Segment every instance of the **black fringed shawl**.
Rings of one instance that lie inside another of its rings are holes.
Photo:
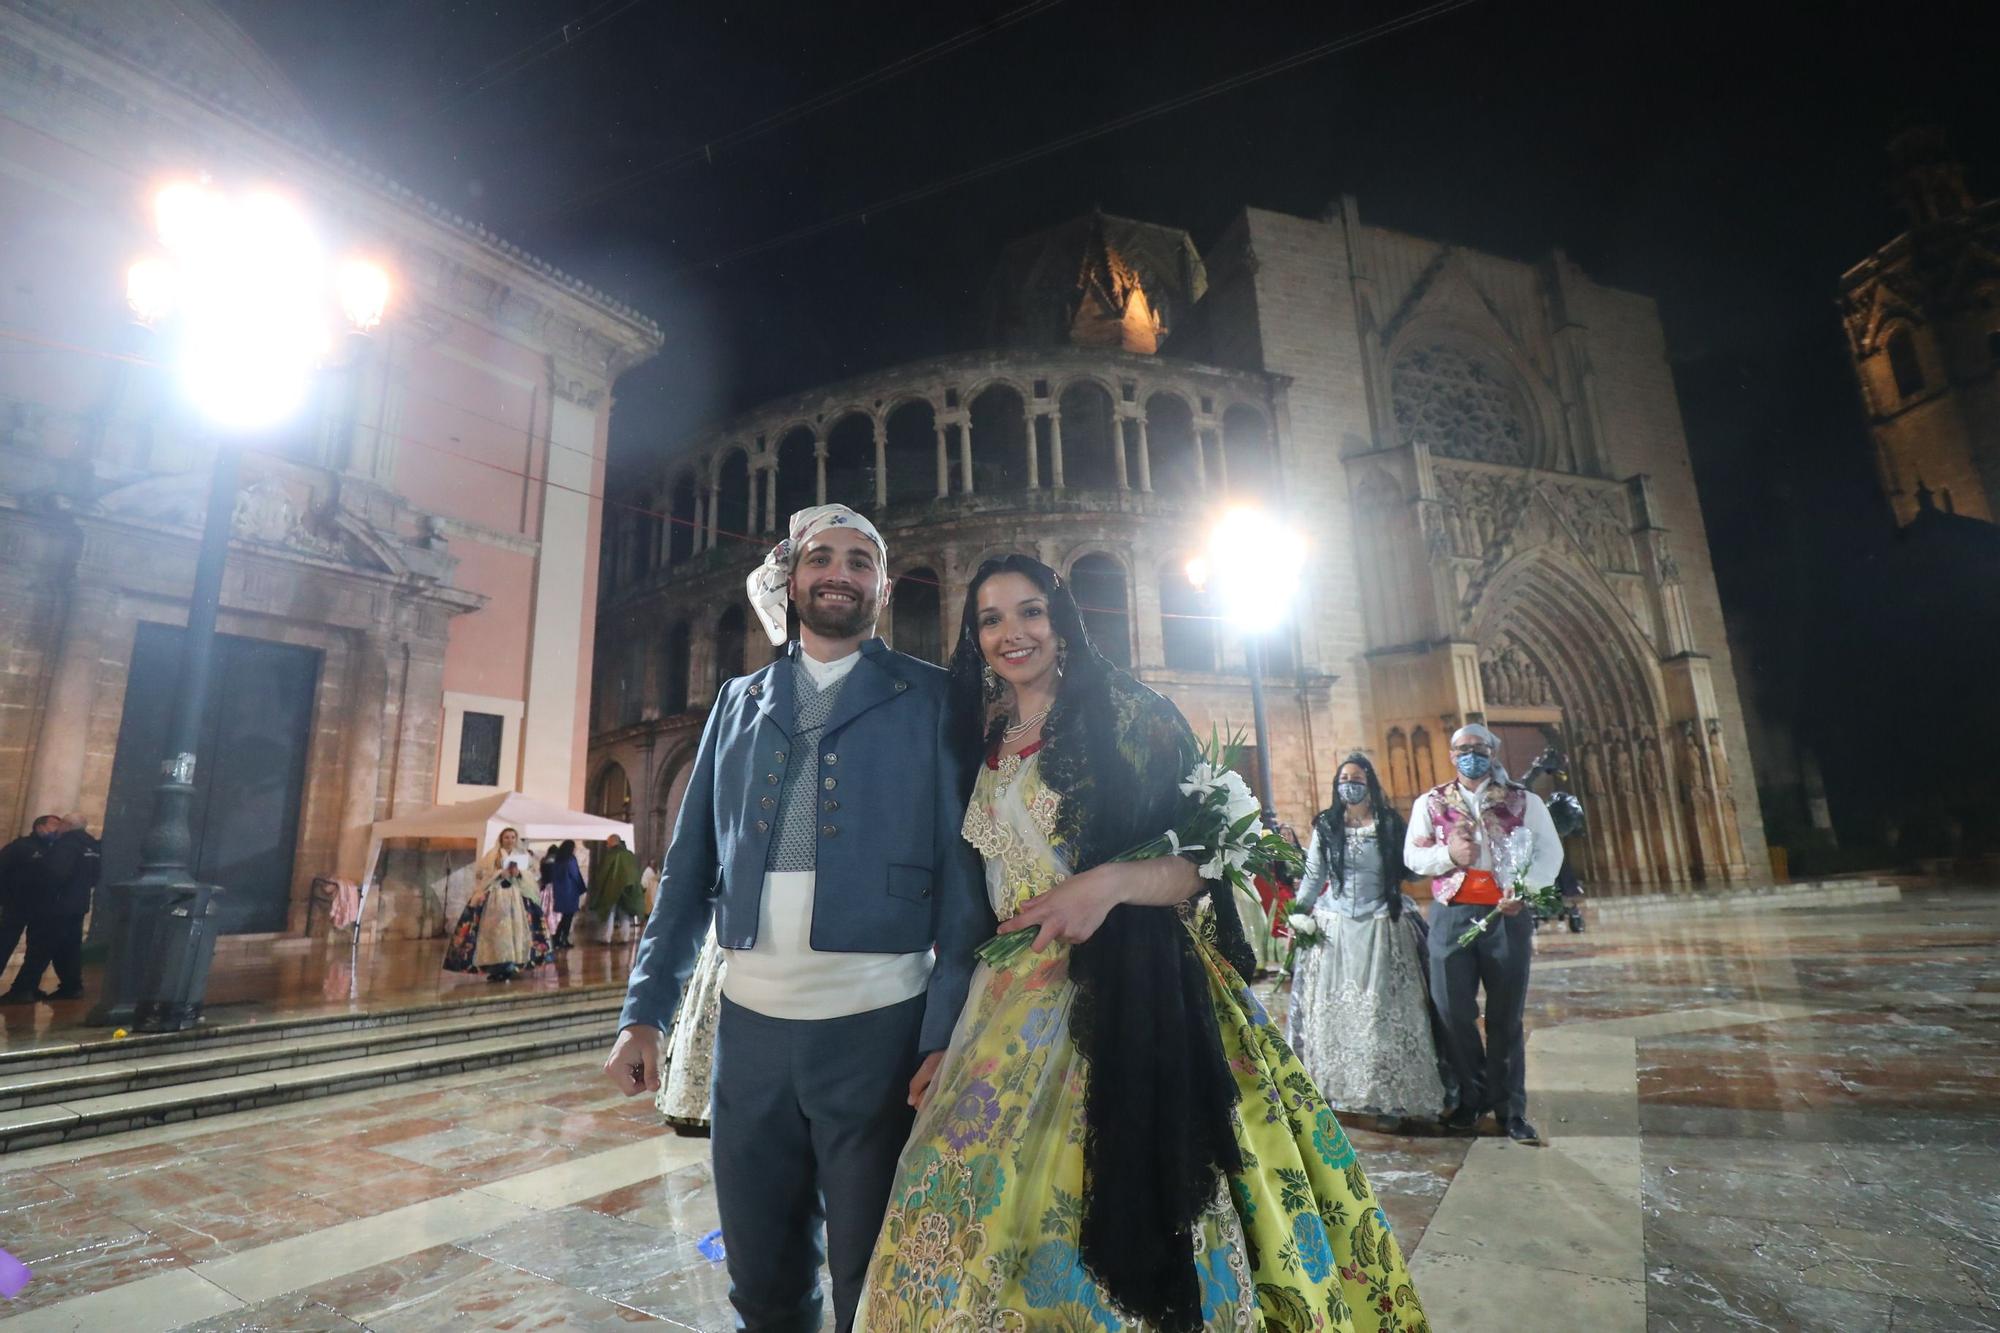
[[[1164,1331],[1199,1328],[1202,1298],[1194,1265],[1193,1228],[1221,1188],[1221,1173],[1243,1169],[1231,1124],[1237,1091],[1223,1052],[1204,970],[1177,908],[1125,906],[1116,907],[1093,937],[1071,951],[1071,975],[1080,987],[1071,1026],[1090,1072],[1086,1096],[1085,1182],[1080,1248],[1085,1267],[1122,1311]],[[1177,787],[1197,762],[1198,745],[1187,723],[1170,702],[1108,664],[1085,688],[1066,688],[1044,728],[1043,778],[1061,797],[1055,839],[1076,872],[1086,871],[1179,825],[1189,803]],[[1218,946],[1242,976],[1255,966],[1228,890],[1209,885]]]

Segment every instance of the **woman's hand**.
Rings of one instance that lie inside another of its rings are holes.
[[[1033,949],[1040,953],[1056,942],[1079,944],[1089,940],[1102,925],[1111,908],[1121,900],[1116,896],[1118,875],[1107,873],[1127,868],[1120,864],[1106,864],[1073,876],[1047,892],[1027,900],[1016,915],[999,926],[999,934],[1040,927]]]
[[[908,1104],[914,1108],[921,1109],[927,1100],[930,1089],[945,1053],[941,1050],[926,1055],[909,1083]]]

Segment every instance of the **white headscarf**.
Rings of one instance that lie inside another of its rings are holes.
[[[869,520],[845,505],[831,504],[802,509],[791,516],[787,537],[775,545],[746,581],[746,590],[754,611],[774,647],[787,641],[786,610],[789,600],[789,579],[796,561],[812,538],[829,528],[844,527],[857,531],[875,545],[882,560],[886,563],[886,545],[879,532]]]

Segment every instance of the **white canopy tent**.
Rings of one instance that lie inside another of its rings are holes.
[[[517,793],[504,793],[461,803],[431,807],[400,818],[373,823],[363,891],[372,896],[384,844],[391,840],[445,839],[474,841],[478,855],[492,847],[503,830],[514,827],[524,840],[540,844],[570,839],[582,842],[603,841],[615,833],[631,848],[635,838],[632,824],[573,811]]]

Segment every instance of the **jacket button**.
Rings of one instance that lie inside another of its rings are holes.
[[[756,829],[761,832],[768,831],[769,827],[768,821],[761,819],[756,821]]]
[[[768,810],[773,808],[775,804],[774,798],[767,796],[760,799],[759,804],[761,808]]]
[[[839,802],[834,799],[829,799],[824,802],[823,807],[826,812],[830,813],[837,812],[840,807]]]
[[[782,750],[774,752],[774,760],[778,763],[784,763],[786,759],[786,753]]]
[[[823,825],[820,830],[823,837],[830,838],[836,837],[839,831],[837,826],[830,825]]]
[[[838,754],[831,752],[827,752],[823,757],[824,762],[829,765],[837,764],[838,760]]]
[[[772,774],[767,774],[767,785],[777,785],[779,781],[778,775]]]
[[[829,791],[834,790],[837,786],[837,779],[830,777],[826,777],[823,781],[824,788]]]
[[[908,687],[907,682],[897,681],[894,687],[897,692],[905,691]]]
[[[750,696],[755,697],[760,696],[763,688],[761,683],[754,683],[748,687],[748,692]]]

